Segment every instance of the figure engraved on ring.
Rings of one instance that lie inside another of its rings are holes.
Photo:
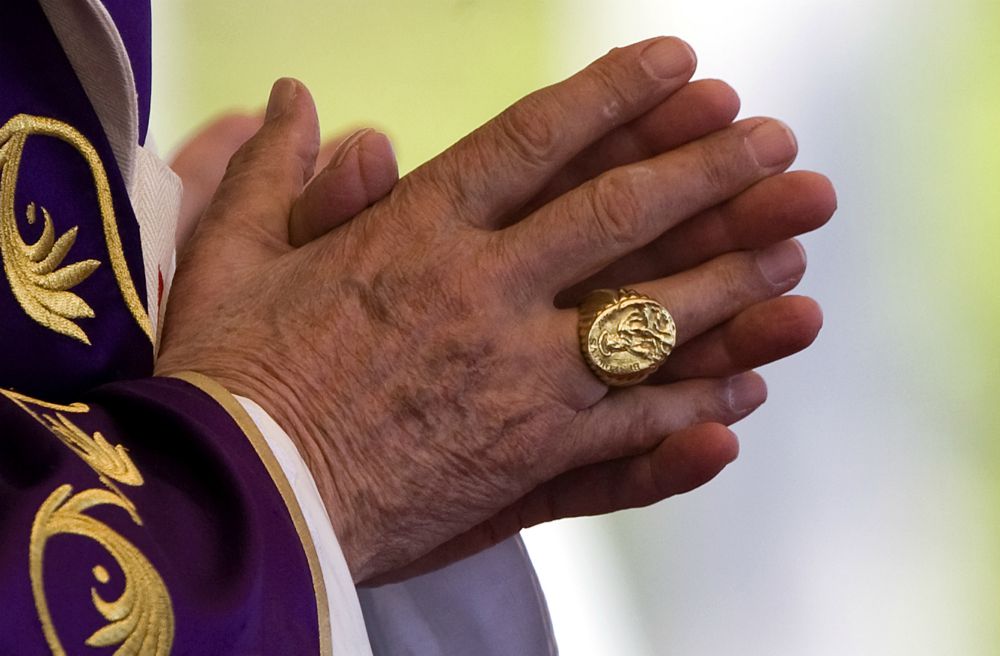
[[[639,307],[632,307],[619,322],[614,331],[602,331],[598,340],[598,346],[602,355],[609,358],[616,353],[627,352],[649,361],[657,361],[669,354],[672,337],[669,328],[669,321],[664,312],[657,307],[650,304],[644,304]]]
[[[580,336],[584,359],[598,377],[609,385],[631,385],[642,381],[660,366],[668,357],[676,342],[676,326],[668,311],[654,300],[633,290],[596,290],[586,298],[580,309]]]

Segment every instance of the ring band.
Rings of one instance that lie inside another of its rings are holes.
[[[634,290],[626,289],[615,290],[601,289],[590,293],[579,306],[579,330],[580,344],[584,359],[597,377],[609,386],[626,386],[640,383],[659,368],[668,357],[676,343],[676,327],[673,319],[665,307],[649,297]]]

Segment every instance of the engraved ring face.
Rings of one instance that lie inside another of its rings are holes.
[[[635,384],[649,376],[664,362],[676,343],[676,327],[670,314],[663,306],[648,297],[631,290],[598,290],[590,295],[581,307],[580,324],[581,347],[586,361],[598,377],[607,384],[618,386]]]

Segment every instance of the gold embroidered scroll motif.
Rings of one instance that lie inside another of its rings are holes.
[[[57,138],[73,146],[87,162],[94,181],[111,266],[124,302],[137,323],[152,342],[151,323],[131,279],[120,238],[109,184],[105,170],[97,151],[81,133],[68,124],[49,118],[18,114],[0,128],[0,253],[12,292],[25,313],[40,325],[89,345],[89,337],[74,320],[94,317],[94,311],[84,300],[70,290],[91,275],[101,262],[92,259],[61,266],[77,236],[78,227],[74,227],[56,238],[50,215],[45,208],[41,209],[44,222],[41,237],[31,245],[24,241],[17,224],[15,193],[24,147],[29,136],[38,135]],[[29,225],[36,222],[36,204],[30,203],[25,212]]]
[[[49,607],[44,585],[44,560],[46,544],[51,537],[58,535],[75,535],[95,541],[115,560],[125,579],[124,589],[117,599],[105,600],[95,587],[90,590],[95,607],[108,623],[93,633],[84,643],[91,647],[116,647],[115,656],[149,655],[166,656],[170,652],[174,635],[174,616],[169,593],[164,582],[154,567],[138,548],[110,527],[87,513],[93,507],[104,505],[118,507],[127,513],[135,524],[143,525],[135,506],[118,486],[140,487],[145,481],[123,446],[110,444],[98,431],[90,435],[81,429],[67,415],[86,415],[90,408],[84,404],[59,405],[40,401],[9,390],[0,390],[0,394],[14,403],[46,428],[93,469],[104,487],[84,490],[75,494],[70,484],[61,485],[50,494],[37,512],[32,526],[29,550],[29,570],[35,604],[46,641],[55,656],[67,654],[58,635]],[[91,570],[98,585],[110,583],[111,575],[103,565],[95,565]]]

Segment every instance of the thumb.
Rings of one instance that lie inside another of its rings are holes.
[[[328,166],[310,182],[292,208],[289,224],[289,236],[292,245],[299,246],[313,240],[349,220],[369,206],[387,195],[398,181],[398,168],[390,141],[385,135],[370,129],[362,129],[341,141]]]
[[[229,161],[235,152],[262,127],[264,115],[261,111],[254,114],[231,112],[217,118],[198,130],[179,148],[170,163],[170,167],[181,178],[183,189],[180,213],[176,233],[176,242],[179,249],[184,246],[196,228],[223,178]]]
[[[232,157],[217,191],[205,213],[201,227],[212,232],[221,228],[229,236],[235,235],[248,236],[279,254],[288,250],[288,222],[292,206],[313,173],[319,146],[319,130],[315,107],[310,94],[303,84],[291,78],[282,78],[275,82],[272,88],[263,125]]]

